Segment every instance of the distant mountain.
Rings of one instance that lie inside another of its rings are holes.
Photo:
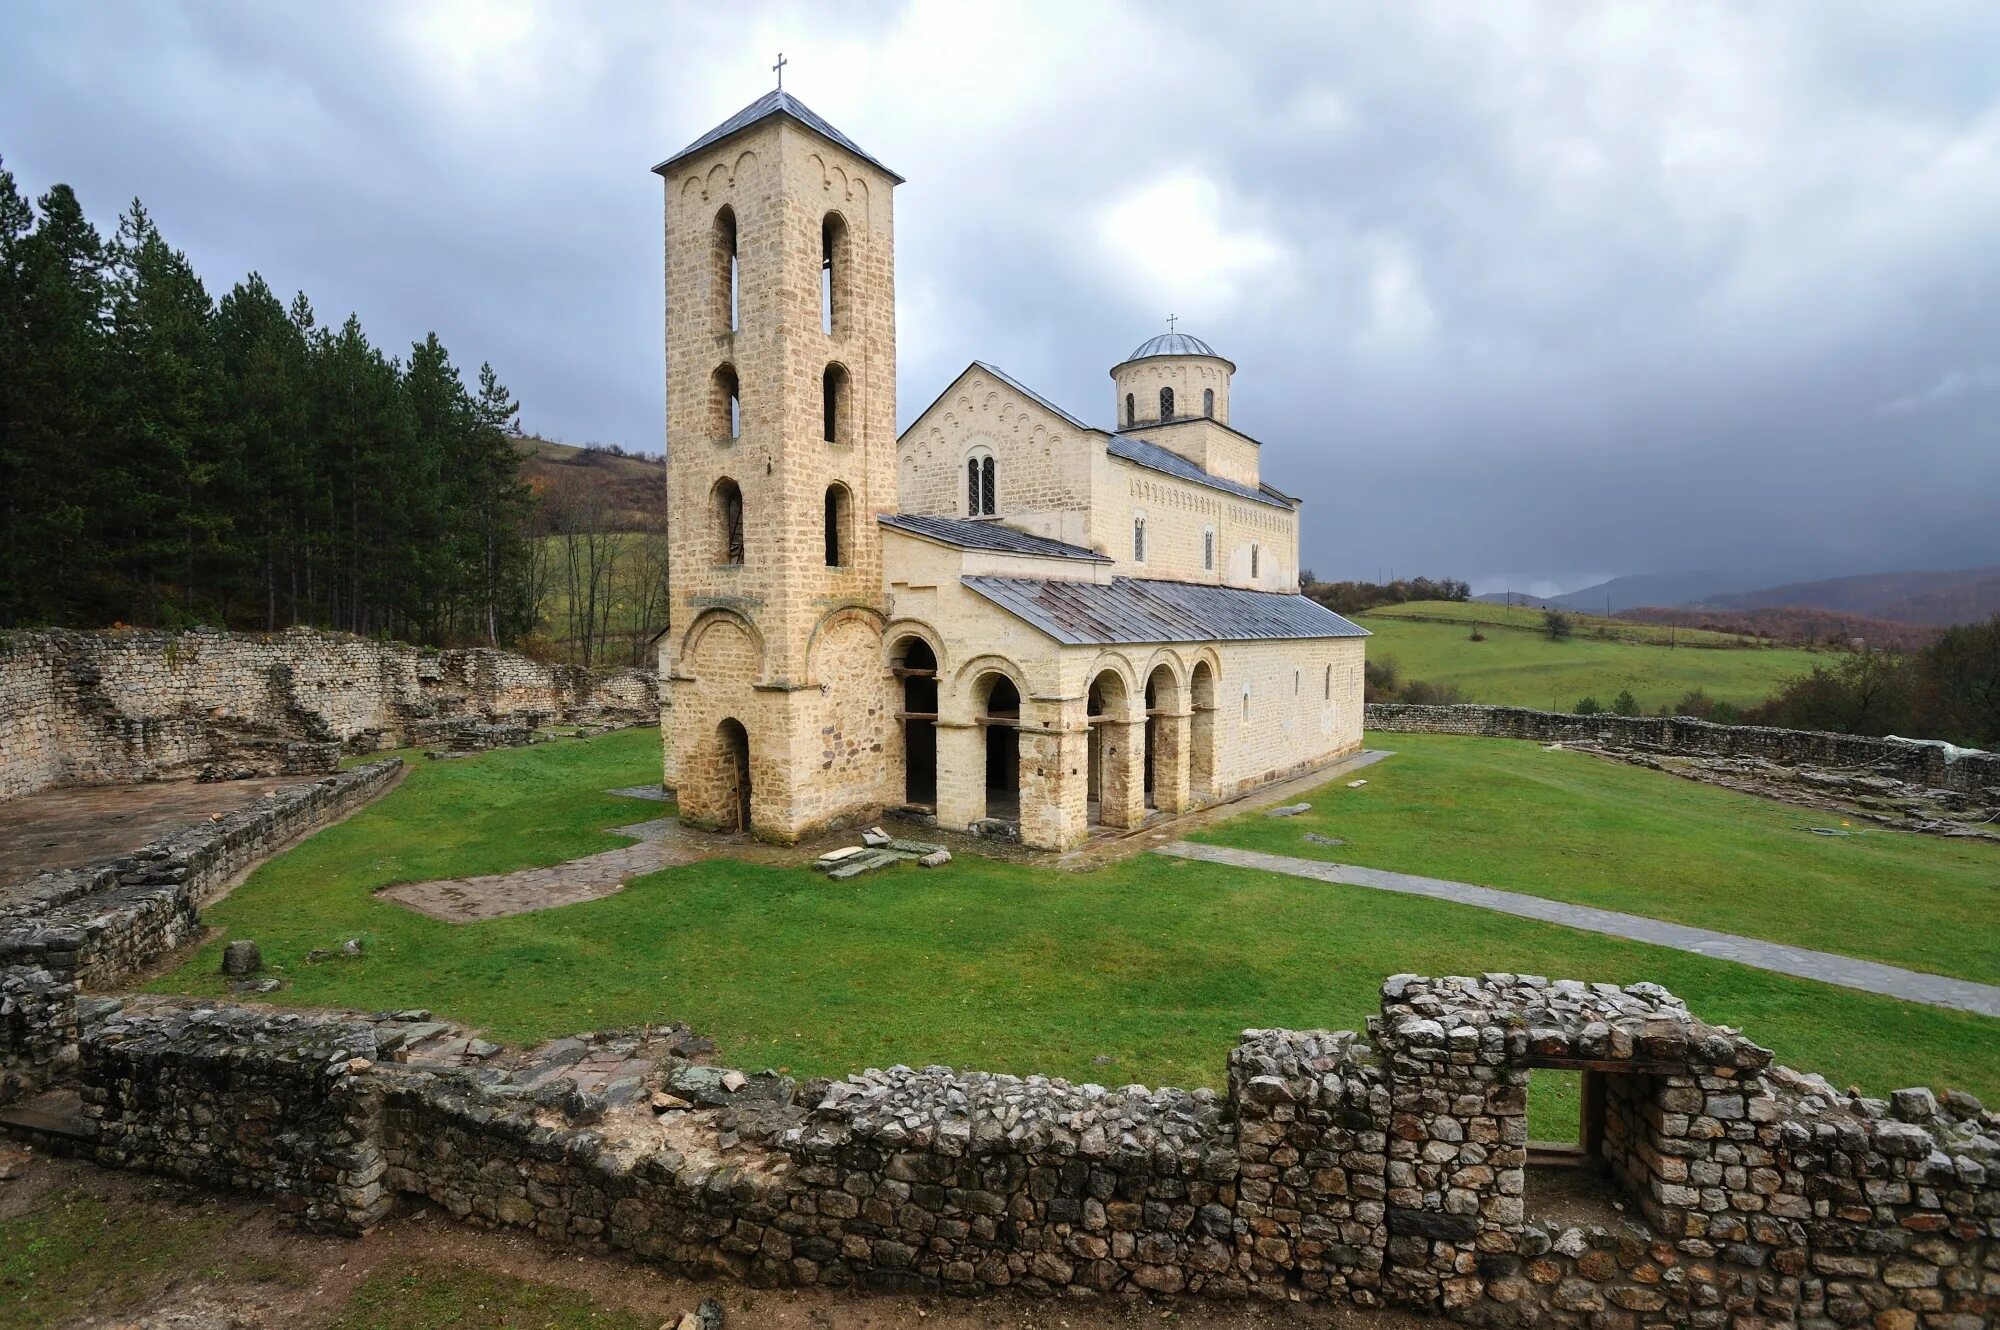
[[[1914,571],[1857,576],[1708,595],[1704,603],[1720,610],[1748,610],[1782,606],[1801,606],[1914,624],[1937,626],[1982,621],[2000,611],[2000,566],[1951,571]]]
[[[1521,592],[1490,592],[1470,597],[1475,601],[1489,604],[1523,606],[1530,608],[1543,609],[1551,608],[1555,603],[1551,600]]]
[[[1712,602],[1717,594],[1747,590],[1757,584],[1753,577],[1716,571],[1691,571],[1659,574],[1638,574],[1618,577],[1593,586],[1552,598],[1557,607],[1601,615],[1639,606],[1670,606]]]

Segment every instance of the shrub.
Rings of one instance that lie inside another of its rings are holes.
[[[1398,679],[1398,667],[1393,657],[1385,656],[1366,659],[1364,663],[1364,701],[1388,701],[1395,699]]]
[[[1399,695],[1399,701],[1415,705],[1456,705],[1464,702],[1462,691],[1454,684],[1435,684],[1419,680],[1412,680],[1404,685]]]
[[[1473,642],[1483,642],[1487,640],[1486,636],[1475,627],[1469,634],[1469,640]]]
[[[1593,696],[1585,696],[1576,703],[1574,709],[1574,714],[1583,715],[1596,715],[1603,709]]]
[[[1569,637],[1572,631],[1571,621],[1567,615],[1558,610],[1549,610],[1545,612],[1543,620],[1544,626],[1553,640]]]
[[[1635,716],[1640,714],[1639,705],[1629,690],[1629,688],[1621,691],[1613,701],[1611,707],[1611,713],[1624,716]]]

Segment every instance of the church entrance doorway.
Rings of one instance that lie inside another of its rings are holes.
[[[751,828],[752,791],[748,735],[743,725],[732,717],[722,721],[717,729],[723,769],[723,794],[722,805],[726,819],[732,820],[726,829],[747,833]]]
[[[937,661],[931,646],[919,637],[904,638],[892,649],[893,671],[901,679],[902,703],[900,718],[904,731],[905,779],[905,801],[912,806],[935,807],[937,792],[936,724],[938,717]]]
[[[1019,776],[1019,755],[1020,693],[1012,680],[1003,675],[991,674],[981,680],[984,699],[980,721],[984,731],[986,817],[1000,820],[1018,822],[1020,814]]]

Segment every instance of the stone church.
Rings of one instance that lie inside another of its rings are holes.
[[[985,362],[973,362],[898,437],[892,190],[902,179],[782,89],[760,98],[655,168],[665,183],[667,421],[671,629],[660,639],[665,773],[686,823],[785,840],[903,806],[933,813],[939,825],[1059,849],[1313,769],[1360,748],[1364,630],[1298,594],[1300,502],[1262,479],[1259,442],[1230,426],[1232,363],[1198,338],[1174,331],[1148,340],[1112,369],[1114,427],[1094,427]]]

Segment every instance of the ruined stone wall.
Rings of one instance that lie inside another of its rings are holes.
[[[662,1075],[591,1090],[548,1074],[584,1044],[507,1069],[424,1066],[364,1018],[281,1015],[156,1001],[86,1023],[81,1076],[98,1161],[271,1193],[298,1223],[363,1228],[400,1196],[427,1198],[464,1221],[611,1246],[685,1271],[779,1285],[828,1284],[972,1294],[1002,1288],[1059,1296],[1144,1293],[1409,1307],[1480,1325],[1586,1327],[1808,1325],[1966,1329],[1987,1324],[2000,1275],[2000,1118],[1965,1095],[1900,1090],[1891,1102],[1854,1098],[1784,1067],[1737,1032],[1697,1021],[1666,991],[1495,973],[1477,978],[1392,977],[1368,1034],[1247,1030],[1230,1059],[1228,1091],[1096,1087],[1055,1080],[897,1067],[796,1088],[774,1075],[739,1079],[673,1059]],[[1606,1078],[1603,1152],[1623,1176],[1632,1205],[1605,1224],[1538,1219],[1524,1164],[1527,1071],[1534,1066],[1583,1066]],[[693,1071],[714,1094],[645,1100],[653,1085],[686,1092]]]
[[[91,1157],[106,1167],[136,1169],[230,1189],[268,1193],[286,1218],[305,1227],[358,1234],[388,1215],[392,1198],[380,1182],[386,1168],[381,1144],[380,1085],[364,1076],[377,1054],[373,1027],[364,1022],[266,1014],[226,1008],[137,1015],[114,1014],[92,1027],[81,1040],[83,1115],[93,1134]]]
[[[2000,754],[1974,753],[1951,759],[1940,746],[1834,733],[1749,726],[1726,726],[1687,717],[1653,717],[1600,714],[1585,716],[1488,705],[1427,706],[1373,703],[1366,705],[1366,727],[1373,730],[1505,737],[1545,742],[1575,742],[1668,754],[1763,758],[1784,764],[1869,768],[1913,784],[1974,795],[2000,786]]]
[[[74,1068],[78,1033],[76,1009],[77,989],[75,982],[39,967],[0,967],[0,1106],[35,1093]]]
[[[385,759],[310,783],[284,787],[212,822],[200,824],[144,846],[127,857],[89,866],[45,872],[0,890],[0,967],[44,968],[101,989],[142,970],[180,944],[200,934],[199,910],[242,870],[297,837],[343,817],[389,789],[402,769],[401,759]]]
[[[429,651],[403,644],[298,629],[271,635],[123,631],[9,634],[0,650],[0,800],[59,785],[112,784],[186,776],[214,778],[332,771],[340,754],[398,746],[455,724],[562,721],[650,722],[658,717],[657,684],[649,671],[594,673],[570,666],[544,666],[512,653],[482,649]]]

